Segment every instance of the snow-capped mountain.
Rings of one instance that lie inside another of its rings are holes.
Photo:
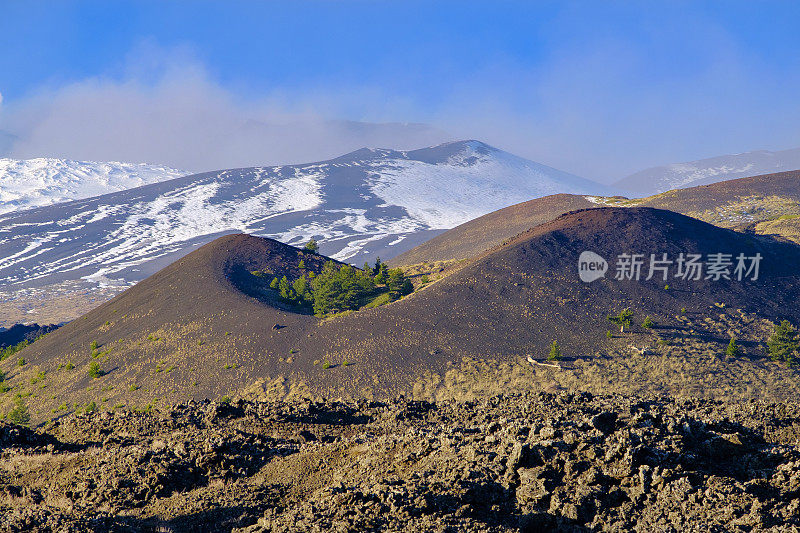
[[[168,167],[154,165],[111,162],[93,162],[46,158],[22,160],[0,158],[0,214],[25,209],[50,205],[66,201],[92,197],[177,178],[188,173]]]
[[[685,188],[738,178],[800,169],[800,148],[781,151],[757,151],[721,156],[689,162],[650,168],[631,175],[613,185],[633,196],[646,196],[678,188]]]
[[[118,281],[133,282],[143,278],[196,247],[226,233],[245,232],[297,245],[313,237],[321,241],[321,253],[358,264],[377,255],[387,258],[403,252],[439,232],[489,212],[524,200],[560,192],[602,194],[605,188],[595,183],[512,155],[476,141],[461,141],[413,151],[364,149],[324,162],[301,165],[226,170],[193,175],[93,198],[0,216],[0,286],[38,286],[66,280]]]

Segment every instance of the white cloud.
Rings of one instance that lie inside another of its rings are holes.
[[[4,103],[0,130],[14,134],[12,156],[22,158],[44,156],[154,163],[197,171],[254,165],[308,162],[334,157],[363,146],[398,148],[422,147],[454,138],[476,138],[519,155],[581,176],[608,182],[650,166],[757,149],[784,149],[800,146],[800,109],[793,90],[800,78],[800,72],[778,68],[738,49],[720,30],[704,24],[676,37],[661,27],[654,30],[658,58],[619,36],[548,47],[552,54],[534,66],[516,64],[512,59],[492,61],[459,79],[432,80],[439,97],[425,98],[387,73],[384,80],[358,85],[339,82],[318,86],[278,86],[254,96],[217,82],[187,49],[164,50],[147,42],[135,50],[117,75],[87,79],[59,87],[47,87],[23,99]],[[690,55],[689,68],[663,58],[675,53]],[[398,124],[377,125],[373,122],[417,120],[434,126]],[[334,120],[350,116],[365,123]]]
[[[415,148],[439,143],[450,138],[446,133],[424,125],[406,124],[375,124],[329,119],[336,114],[322,114],[324,99],[291,101],[280,96],[281,90],[259,98],[244,98],[224,88],[209,77],[203,66],[183,50],[164,52],[146,45],[130,58],[121,77],[100,77],[83,80],[65,86],[45,89],[7,107],[2,128],[18,136],[10,155],[17,158],[49,156],[77,159],[157,163],[197,171],[256,165],[307,162],[334,157],[365,146]]]

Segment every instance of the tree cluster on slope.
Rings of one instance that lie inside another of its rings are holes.
[[[333,261],[326,262],[321,273],[307,272],[292,281],[286,276],[273,278],[269,285],[271,289],[275,290],[282,300],[297,306],[311,308],[315,314],[320,316],[348,310],[355,310],[362,306],[365,299],[386,292],[392,301],[413,292],[413,286],[401,269],[390,269],[378,259],[373,267],[365,266],[364,271],[348,265],[339,266]]]

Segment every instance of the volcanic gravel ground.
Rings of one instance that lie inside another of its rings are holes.
[[[353,530],[420,531],[610,530],[615,531],[796,531],[800,524],[800,410],[799,404],[731,403],[695,400],[651,399],[563,392],[497,396],[483,401],[431,403],[403,399],[347,404],[334,401],[190,403],[166,411],[71,414],[37,431],[0,422],[0,529],[6,531],[344,531]]]

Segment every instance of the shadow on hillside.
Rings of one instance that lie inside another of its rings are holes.
[[[298,412],[289,414],[283,417],[283,421],[306,424],[313,424],[343,426],[352,425],[361,425],[369,423],[372,419],[370,416],[360,413],[356,410],[346,406],[322,407],[312,403],[302,410]]]
[[[36,448],[48,448],[58,452],[79,452],[96,445],[94,443],[84,443],[80,444],[64,442],[49,434],[39,432],[28,427],[1,421],[0,422],[0,449],[15,448],[25,449]]]
[[[120,516],[107,519],[98,520],[94,525],[93,531],[105,531],[117,533],[181,533],[185,532],[198,533],[214,533],[229,532],[233,529],[246,527],[255,524],[266,506],[247,506],[237,505],[211,509],[180,516],[170,520],[155,518],[140,519]]]
[[[726,420],[719,423],[707,425],[700,421],[690,418],[683,430],[683,441],[686,448],[682,454],[675,459],[692,471],[709,475],[733,478],[741,482],[762,478],[766,473],[772,474],[782,459],[779,455],[770,452],[766,442],[761,434],[740,424]]]

